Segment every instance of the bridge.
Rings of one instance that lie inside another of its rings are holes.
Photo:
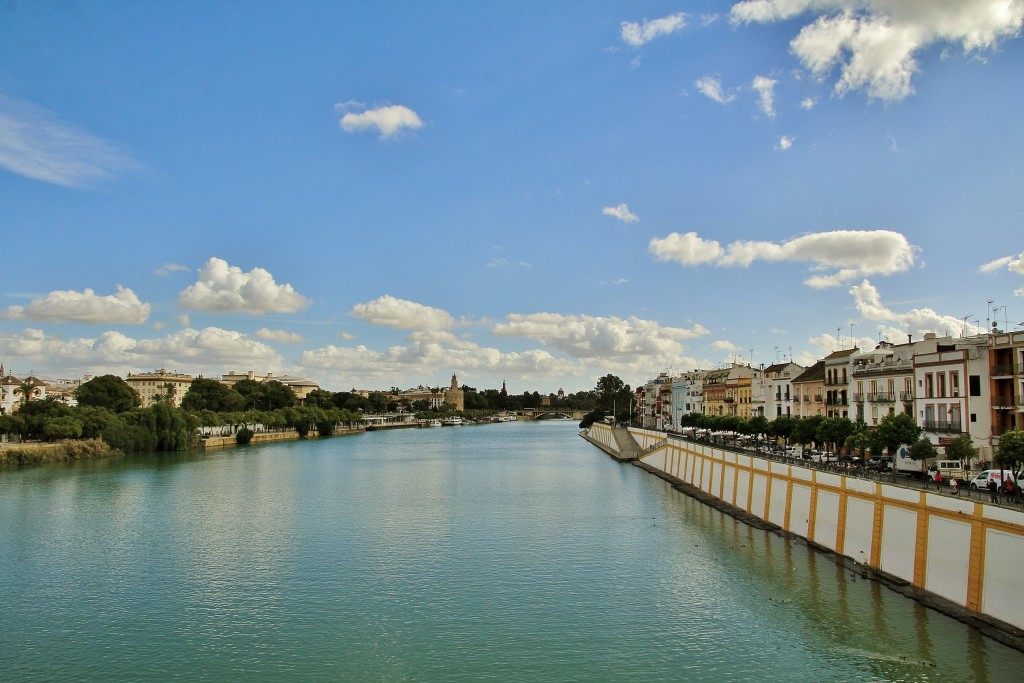
[[[551,419],[571,419],[580,421],[587,415],[587,411],[551,408],[540,408],[538,409],[522,409],[517,414],[520,419],[530,420]]]

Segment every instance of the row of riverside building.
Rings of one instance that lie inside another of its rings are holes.
[[[748,419],[761,416],[771,420],[781,416],[804,417],[845,417],[874,427],[887,414],[903,412],[913,416],[927,438],[940,448],[962,434],[968,434],[982,461],[990,461],[1001,434],[1012,429],[1024,430],[1024,332],[994,332],[987,334],[956,338],[926,334],[922,340],[896,344],[882,342],[869,351],[855,348],[836,351],[807,367],[791,362],[758,367],[734,363],[718,369],[689,371],[676,375],[664,373],[636,389],[634,418],[639,427],[661,431],[678,430],[683,416],[693,413],[715,416],[730,415]]]

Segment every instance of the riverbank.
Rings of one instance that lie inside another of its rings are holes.
[[[302,438],[296,430],[284,430],[271,432],[258,432],[253,435],[249,443],[253,444],[295,440],[303,438],[324,438],[314,431]],[[217,448],[231,447],[239,445],[234,434],[222,436],[211,436],[201,439],[199,448],[207,450]],[[365,425],[356,427],[345,427],[335,430],[330,436],[342,436],[360,434],[367,432]]]
[[[13,444],[7,441],[0,449],[0,465],[26,466],[109,457],[121,455],[121,453],[111,448],[99,438],[90,440],[68,440],[50,443],[40,442]]]
[[[1019,538],[1015,523],[998,510],[987,510],[985,505],[948,511],[928,493],[900,493],[869,481],[863,486],[855,478],[790,471],[747,457],[667,442],[655,434],[639,433],[642,444],[650,443],[632,458],[622,458],[610,429],[600,429],[597,436],[582,431],[581,436],[616,460],[624,460],[668,482],[676,490],[749,525],[814,549],[853,574],[873,581],[971,627],[1006,646],[1024,653],[1024,629],[979,609],[973,609],[926,588],[933,585],[953,594],[966,583],[965,598],[977,605],[996,604],[1011,615],[1022,600],[1018,590],[1004,591],[999,579],[1009,558],[991,554],[1010,538]],[[949,548],[960,541],[953,524],[965,524],[969,532],[982,539],[981,548],[969,541],[963,576],[949,569]],[[905,568],[908,578],[883,570],[886,566]],[[1001,594],[999,603],[986,602],[985,595],[994,590]],[[859,562],[849,554],[872,558],[872,562]],[[928,552],[929,533],[935,554]],[[995,588],[986,587],[986,580],[996,584]]]

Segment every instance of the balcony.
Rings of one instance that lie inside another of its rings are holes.
[[[877,392],[868,395],[868,401],[875,403],[891,403],[895,402],[895,395],[887,392]]]
[[[865,393],[852,393],[852,399],[854,403],[860,403],[864,402],[865,398]]]
[[[904,391],[900,393],[901,402],[902,401],[906,403],[914,401],[914,396],[912,391],[910,392]]]
[[[996,365],[991,367],[990,373],[992,377],[1005,376],[1010,376],[1014,375],[1013,364],[1002,364],[1000,365]]]
[[[795,395],[792,400],[796,403],[800,403],[801,402],[801,398],[799,395]]]
[[[961,433],[961,426],[957,423],[927,421],[927,419],[922,426],[922,429],[927,432],[942,434],[957,434]]]
[[[992,408],[998,410],[1014,410],[1020,403],[1020,397],[1016,400],[1011,396],[1006,395],[1002,396],[994,396],[991,401]]]
[[[823,401],[823,397],[819,395],[818,395],[814,397],[814,401],[817,403],[822,403]]]

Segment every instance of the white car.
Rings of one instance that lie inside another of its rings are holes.
[[[996,483],[1001,489],[1002,480],[1004,475],[1010,480],[1016,482],[1016,478],[1010,469],[990,469],[983,471],[974,478],[970,480],[969,485],[970,489],[974,491],[980,491],[988,490],[988,482],[993,479]]]

